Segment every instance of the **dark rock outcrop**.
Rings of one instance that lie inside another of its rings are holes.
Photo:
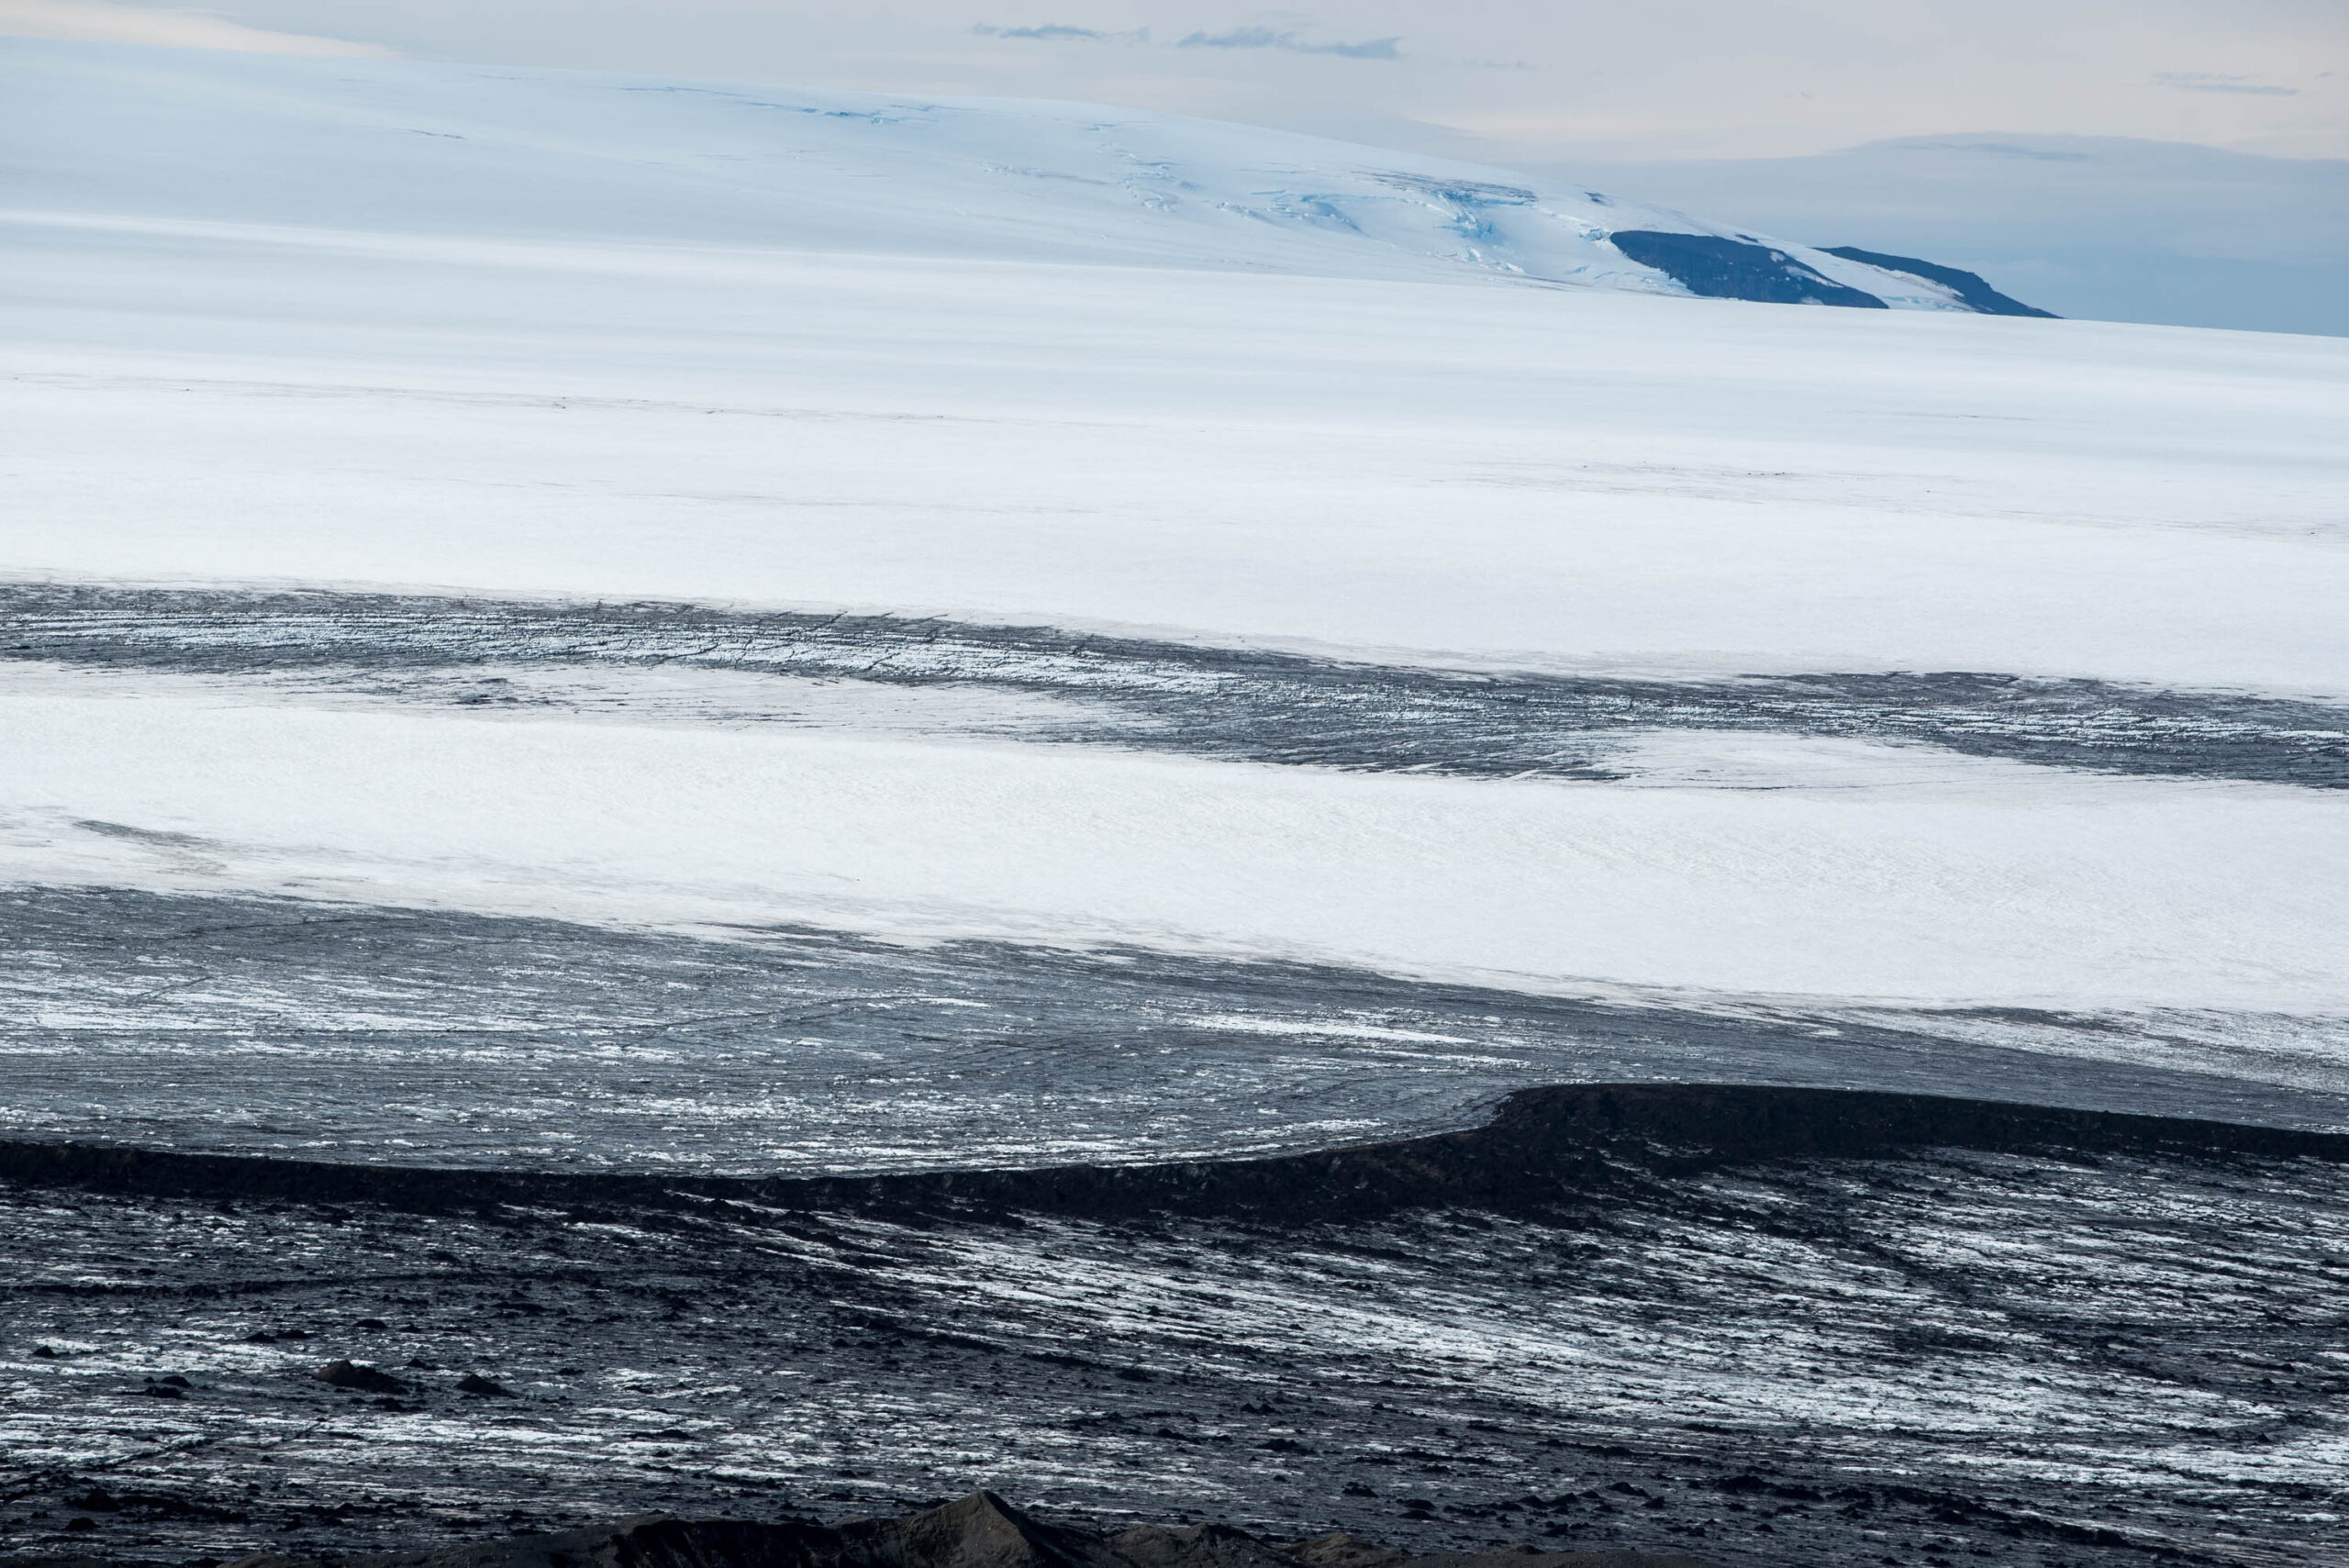
[[[1977,273],[1918,259],[1845,246],[1823,248],[1826,253],[1882,269],[1906,273],[1948,287],[1965,304],[1978,313],[2056,319],[2054,313],[2030,306],[1994,289]]]
[[[1775,247],[1723,237],[1643,230],[1621,230],[1608,237],[1616,249],[1634,262],[1665,272],[1692,294],[1705,297],[1880,309],[1888,308],[1881,298],[1834,282]]]
[[[407,1386],[405,1382],[371,1365],[346,1360],[337,1360],[319,1367],[312,1375],[317,1381],[335,1387],[360,1393],[393,1395],[405,1392]]]

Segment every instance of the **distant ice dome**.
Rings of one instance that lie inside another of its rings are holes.
[[[0,39],[0,131],[10,152],[3,206],[31,212],[335,230],[781,248],[804,251],[1123,264],[1369,278],[1475,276],[1542,284],[1928,310],[1976,310],[1979,301],[1942,278],[1709,225],[1689,216],[1490,168],[1222,122],[1080,104],[778,89],[613,74],[240,54]]]

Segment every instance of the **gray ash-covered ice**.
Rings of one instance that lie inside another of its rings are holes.
[[[0,1061],[10,1086],[0,1117],[6,1133],[418,1165],[814,1173],[1239,1155],[1373,1140],[1464,1124],[1507,1090],[1545,1084],[1644,1078],[1901,1088],[2315,1127],[2349,1126],[2349,1076],[2332,1060],[2348,1021],[1709,1007],[1664,999],[1598,1001],[1419,983],[1346,968],[979,941],[907,944],[804,928],[675,934],[436,911],[86,889],[0,889]]]

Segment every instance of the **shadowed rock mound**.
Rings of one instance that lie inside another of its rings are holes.
[[[1557,1552],[1525,1548],[1482,1553],[1415,1556],[1341,1534],[1283,1547],[1226,1526],[1140,1527],[1109,1537],[1039,1519],[985,1491],[902,1518],[853,1520],[836,1526],[800,1522],[697,1521],[656,1515],[555,1534],[528,1536],[439,1551],[317,1559],[262,1556],[246,1559],[237,1568],[1706,1568],[1698,1559],[1638,1551]]]
[[[2054,1154],[2071,1159],[2125,1153],[2176,1158],[2299,1157],[2349,1161],[2349,1135],[1926,1095],[1736,1084],[1596,1084],[1523,1091],[1508,1096],[1486,1126],[1459,1132],[1296,1155],[1218,1162],[928,1173],[858,1178],[689,1178],[365,1166],[59,1143],[0,1142],[0,1180],[136,1195],[370,1204],[428,1213],[507,1205],[563,1206],[577,1215],[613,1206],[642,1209],[739,1202],[781,1210],[962,1215],[1023,1210],[1105,1219],[1153,1214],[1295,1220],[1360,1219],[1415,1207],[1462,1207],[1520,1212],[1710,1169],[1782,1160],[1877,1158],[1929,1148]]]

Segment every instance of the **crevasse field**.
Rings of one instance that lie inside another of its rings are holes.
[[[1696,217],[1496,170],[1119,109],[0,39],[0,1546],[142,1562],[418,1546],[643,1511],[890,1510],[982,1484],[1086,1518],[1231,1519],[1453,1550],[1535,1538],[1773,1568],[1859,1562],[2320,1565],[2345,1507],[2338,1271],[2349,1267],[2349,1195],[2329,1132],[2349,1121],[2349,340],[1975,316],[1931,283],[1766,239],[1886,311],[1700,299],[1609,243],[1622,229],[1737,238]],[[1375,1187],[1494,1139],[1567,1173],[1508,1191]],[[371,1401],[313,1375],[328,1356],[396,1370]]]

